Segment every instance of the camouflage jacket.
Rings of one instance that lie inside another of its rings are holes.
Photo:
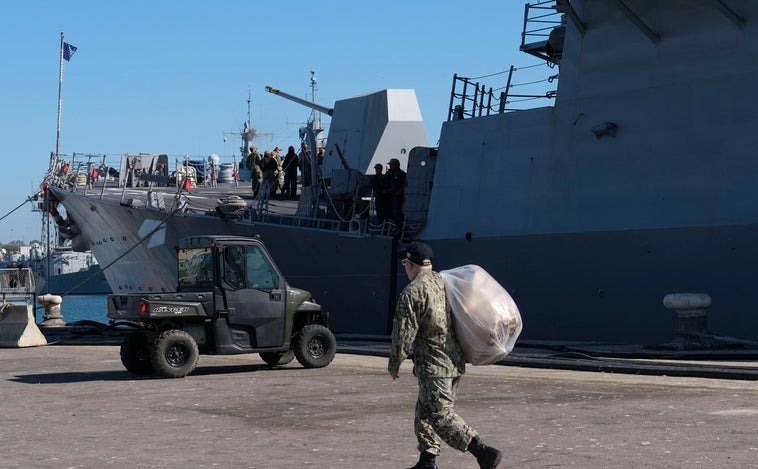
[[[246,164],[251,173],[251,175],[258,179],[262,178],[262,170],[260,166],[262,159],[261,155],[257,152],[252,152],[247,156]]]
[[[403,360],[413,351],[414,375],[418,377],[457,377],[465,372],[465,359],[454,334],[450,308],[446,300],[443,280],[439,273],[432,271],[421,271],[402,292],[398,301],[393,322],[392,341],[388,366],[389,371],[398,370]]]

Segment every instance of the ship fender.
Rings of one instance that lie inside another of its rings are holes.
[[[14,348],[39,346],[46,345],[47,341],[35,322],[32,308],[33,304],[26,304],[4,303],[0,308],[0,347]]]

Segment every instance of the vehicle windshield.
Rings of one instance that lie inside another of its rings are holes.
[[[179,285],[212,285],[213,281],[213,258],[211,250],[207,248],[201,248],[197,249],[184,249],[178,251],[178,279]]]
[[[225,260],[224,265],[224,280],[227,285],[236,289],[250,288],[266,290],[278,288],[280,279],[276,271],[259,247],[255,246],[232,246],[226,248],[224,256]]]

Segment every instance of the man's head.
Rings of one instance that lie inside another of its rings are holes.
[[[379,163],[376,163],[374,167],[376,174],[382,174],[383,170],[383,165]]]
[[[394,158],[391,158],[388,164],[391,170],[392,169],[396,169],[400,168],[400,163],[398,159]]]
[[[432,267],[432,263],[433,253],[431,247],[425,243],[420,241],[414,241],[407,246],[401,253],[401,261],[405,268],[409,280],[413,280],[422,270],[430,270]]]

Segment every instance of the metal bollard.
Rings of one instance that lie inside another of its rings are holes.
[[[37,302],[43,306],[45,310],[42,323],[41,324],[45,326],[64,326],[66,325],[61,312],[61,307],[62,299],[59,295],[46,294],[38,297]]]
[[[695,334],[708,334],[707,325],[707,311],[711,304],[711,298],[708,294],[702,293],[672,293],[666,295],[663,300],[663,304],[667,308],[675,311],[678,316],[679,322],[679,328],[677,333]]]

